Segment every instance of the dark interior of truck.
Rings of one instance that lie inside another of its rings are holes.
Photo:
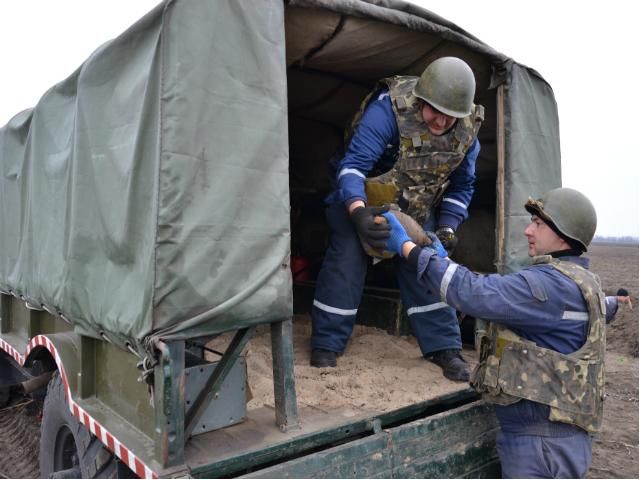
[[[285,17],[287,57],[292,247],[292,267],[294,282],[294,308],[301,310],[307,302],[301,299],[302,285],[312,289],[328,242],[328,231],[324,217],[324,199],[332,188],[329,159],[343,141],[344,131],[362,101],[375,85],[378,79],[394,75],[419,75],[430,62],[442,56],[458,56],[470,65],[476,77],[476,92],[475,103],[485,106],[485,120],[479,132],[481,151],[476,167],[476,189],[469,211],[469,218],[458,230],[459,243],[453,255],[453,259],[479,272],[490,273],[495,271],[496,183],[498,165],[496,147],[497,128],[496,89],[490,89],[491,65],[488,58],[433,33],[419,32],[406,27],[370,19],[344,15],[326,10],[287,6]],[[386,260],[369,267],[365,292],[391,294],[397,286],[392,261]]]

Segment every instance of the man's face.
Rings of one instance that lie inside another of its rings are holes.
[[[524,231],[524,235],[527,237],[528,245],[528,255],[532,257],[534,256],[543,255],[553,252],[568,249],[570,248],[569,244],[555,233],[546,223],[534,214],[531,218],[531,222]]]
[[[456,118],[445,114],[430,106],[430,105],[424,101],[421,113],[424,121],[432,134],[438,136],[442,135],[452,127],[456,120]]]

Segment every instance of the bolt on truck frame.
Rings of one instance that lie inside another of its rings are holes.
[[[495,420],[490,409],[467,387],[399,409],[354,417],[297,408],[293,363],[292,312],[308,311],[314,274],[292,280],[290,258],[317,261],[325,250],[322,197],[328,192],[327,159],[342,140],[342,130],[377,79],[395,74],[418,75],[432,59],[456,54],[472,66],[477,79],[476,102],[486,107],[475,193],[468,222],[461,228],[457,260],[483,272],[515,270],[527,254],[516,245],[526,218],[519,213],[526,197],[559,186],[560,168],[557,109],[551,88],[535,71],[512,60],[436,14],[399,0],[166,0],[117,38],[101,46],[69,77],[47,91],[36,106],[15,116],[0,131],[0,317],[0,401],[7,403],[16,394],[44,395],[40,461],[42,476],[232,477],[472,477],[496,475]],[[259,324],[271,324],[275,408],[246,411],[244,347]],[[397,291],[384,283],[384,270],[368,283],[358,320],[400,334],[407,330]],[[207,340],[233,330],[233,341],[214,363],[206,359]]]

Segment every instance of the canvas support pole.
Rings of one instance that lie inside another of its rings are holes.
[[[299,428],[295,387],[293,337],[292,319],[271,323],[271,334],[273,361],[274,395],[276,411],[276,423],[281,431],[285,432],[292,429]]]
[[[504,84],[497,87],[496,101],[497,117],[497,167],[496,190],[496,238],[495,255],[497,271],[503,274],[505,254],[504,250],[505,246],[505,141],[504,97]]]

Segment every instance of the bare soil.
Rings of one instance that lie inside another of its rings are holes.
[[[606,389],[607,395],[604,407],[604,420],[602,430],[594,440],[592,465],[587,478],[638,478],[638,419],[638,311],[638,246],[594,245],[590,248],[591,270],[600,276],[603,288],[608,295],[615,295],[619,288],[625,288],[629,291],[633,304],[633,311],[625,307],[620,308],[613,322],[607,327]]]
[[[336,369],[314,369],[308,366],[310,327],[308,317],[295,317],[294,322],[294,339],[296,387],[300,404],[330,408],[338,406],[352,409],[354,415],[366,411],[385,411],[459,389],[461,385],[444,379],[438,367],[422,359],[414,337],[394,337],[376,328],[357,326],[349,346]],[[638,478],[638,310],[638,247],[594,245],[590,250],[591,269],[600,275],[605,292],[613,296],[619,288],[626,288],[632,296],[634,309],[621,308],[615,320],[608,328],[606,367],[607,398],[602,432],[594,439],[593,462],[587,478]],[[0,411],[0,478],[34,478],[38,476],[39,415],[26,405],[13,405]],[[248,409],[273,404],[270,344],[268,329],[261,327],[256,335],[246,350],[250,388],[254,397],[248,403]],[[475,363],[475,351],[467,350],[464,355],[470,363]],[[218,338],[213,346],[225,341]]]
[[[40,423],[38,416],[38,411],[35,404],[29,400],[20,400],[0,410],[0,478],[39,478],[39,462],[38,458],[40,437],[39,433]]]

